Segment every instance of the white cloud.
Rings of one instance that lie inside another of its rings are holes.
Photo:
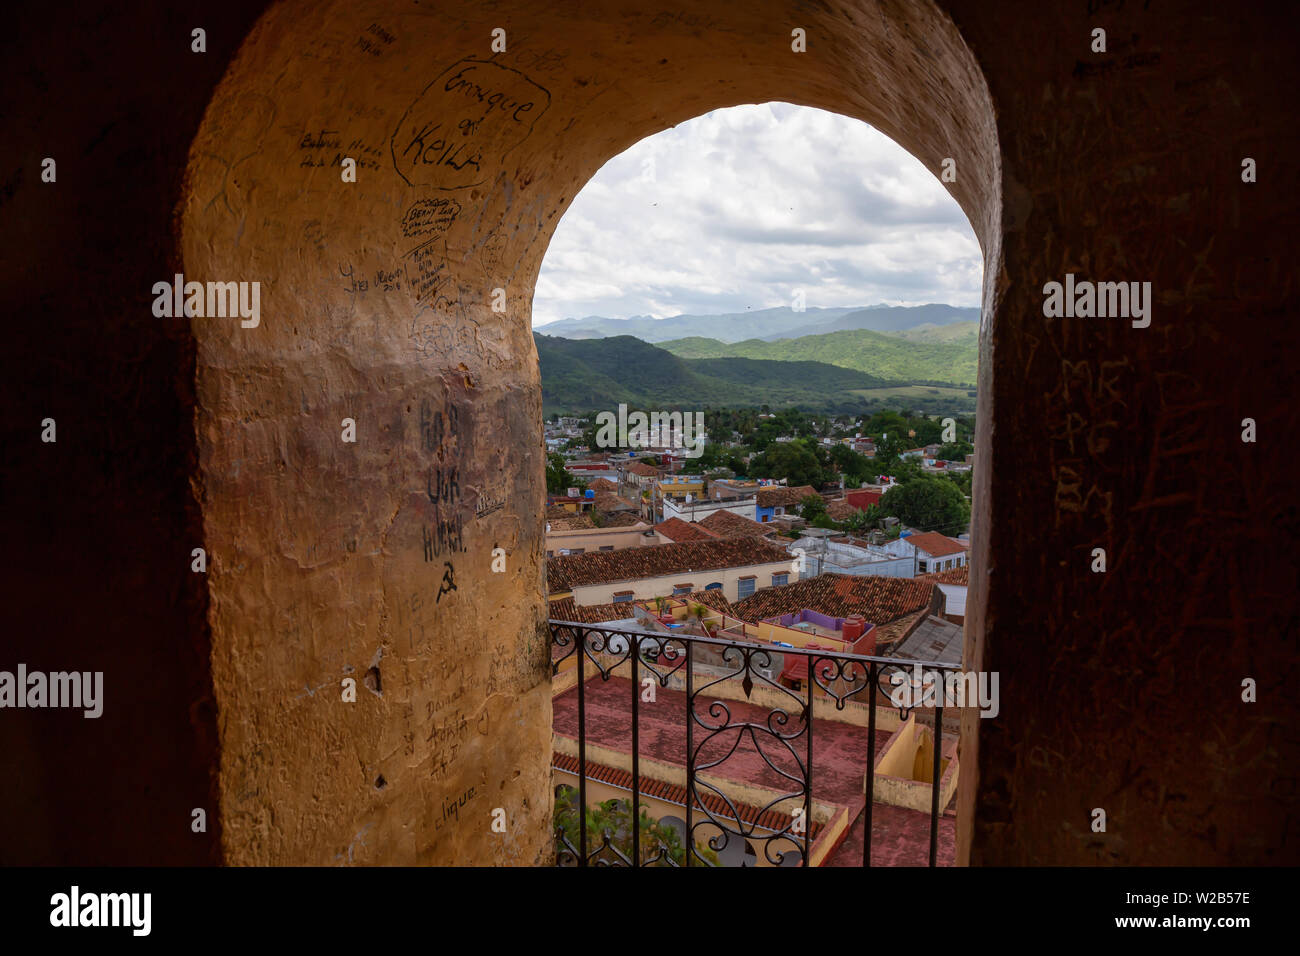
[[[968,221],[945,187],[911,155],[871,126],[840,115],[780,102],[717,110],[643,140],[605,164],[576,197],[557,228],[542,265],[533,302],[534,326],[568,317],[740,312],[790,304],[795,290],[803,289],[808,307],[925,304],[980,305],[982,266],[978,244]]]

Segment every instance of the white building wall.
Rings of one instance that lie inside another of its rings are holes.
[[[950,615],[959,616],[965,616],[966,595],[968,588],[962,585],[950,585],[940,584],[938,586],[945,596],[946,602],[945,613]]]
[[[808,574],[814,576],[821,573],[833,573],[857,576],[875,576],[912,577],[914,572],[914,564],[910,548],[906,557],[892,554],[883,548],[866,548],[829,541],[818,539],[805,537],[792,542],[789,548],[793,555],[795,549],[803,549],[808,563]]]
[[[729,511],[756,521],[756,501],[750,498],[747,502],[735,502],[704,500],[694,500],[688,504],[684,503],[679,504],[672,499],[666,498],[662,500],[663,521],[676,516],[685,522],[699,522],[718,511]]]

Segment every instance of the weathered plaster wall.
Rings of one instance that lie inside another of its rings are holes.
[[[210,580],[214,681],[220,713],[223,840],[227,859],[238,862],[330,862],[344,845],[357,862],[538,862],[546,849],[549,710],[540,563],[542,479],[537,368],[528,325],[532,285],[552,229],[583,182],[610,156],[644,136],[711,107],[779,97],[831,106],[827,91],[865,55],[866,36],[803,60],[788,52],[788,26],[762,10],[713,18],[583,4],[581,35],[563,20],[579,7],[535,8],[508,15],[507,52],[491,62],[490,30],[502,22],[501,8],[451,4],[434,11],[377,2],[278,5],[259,22],[218,91],[193,147],[182,219],[186,278],[261,281],[263,321],[256,329],[209,317],[192,320],[198,348],[198,431],[205,538],[215,558]],[[976,93],[923,74],[915,45],[901,39],[879,62],[915,79],[882,96],[878,71],[853,70],[865,86],[835,100],[885,125],[907,123],[918,85],[966,136],[990,115]],[[993,193],[988,122],[963,154],[984,168],[963,190],[967,202]],[[470,789],[489,797],[453,829],[434,825],[427,809]],[[376,665],[383,690],[343,704],[337,684]],[[449,521],[460,530],[448,553],[424,547],[424,532]],[[487,826],[493,806],[505,806],[519,846],[504,841]],[[357,183],[342,182],[337,156],[359,159]],[[945,40],[955,69],[971,69],[952,33]],[[917,135],[937,166],[938,131]],[[340,439],[344,417],[358,423],[355,445]],[[885,37],[891,20],[877,17],[863,31]],[[496,546],[506,549],[507,571],[490,571]],[[495,289],[504,289],[504,313],[491,309]],[[773,70],[751,69],[755,58],[772,58]],[[487,109],[467,84],[487,91]],[[300,805],[305,781],[314,801]]]
[[[952,189],[981,239],[986,265],[975,563],[967,620],[967,661],[1001,671],[1002,714],[962,740],[961,848],[973,863],[1295,861],[1295,563],[1264,559],[1293,551],[1295,512],[1288,474],[1273,465],[1297,424],[1294,402],[1296,166],[1289,97],[1297,68],[1273,21],[1212,3],[1043,5],[975,0],[808,3],[381,3],[180,4],[145,16],[108,4],[64,10],[48,2],[17,13],[6,117],[0,201],[7,322],[4,499],[15,517],[4,577],[14,618],[5,649],[34,666],[104,669],[110,704],[99,723],[29,713],[0,720],[6,860],[58,862],[536,862],[545,856],[550,799],[543,610],[540,409],[528,317],[532,284],[554,224],[600,164],[644,136],[718,106],[777,99],[835,110],[876,124],[935,171],[951,156],[959,172]],[[466,58],[490,58],[490,29],[508,30],[508,52],[483,69],[538,97],[520,122],[485,121],[470,134],[476,164],[413,163],[406,147],[421,126],[473,119],[434,82]],[[1090,279],[1152,281],[1157,305],[1147,330],[1112,320],[1044,320],[1041,285],[1070,271]],[[261,281],[261,325],[153,318],[150,286],[180,270],[193,280]],[[426,562],[422,531],[450,519],[464,528],[460,542]],[[351,185],[329,163],[352,150],[365,164]],[[213,555],[206,578],[188,571],[196,541]],[[495,805],[513,820],[505,840],[485,826]],[[44,155],[60,157],[58,186],[38,182]],[[59,418],[58,446],[39,444],[38,422]],[[213,808],[209,832],[189,831],[193,806]],[[1109,29],[1110,54],[1088,52],[1092,27]],[[1260,703],[1240,704],[1241,677],[1260,681]],[[1240,444],[1240,419],[1258,420],[1261,444]],[[189,53],[192,26],[208,28],[208,54]],[[1240,159],[1259,159],[1260,182],[1241,184]],[[342,677],[358,678],[357,703],[338,701]],[[1108,810],[1107,834],[1087,829],[1094,806]],[[1086,571],[1097,546],[1108,550],[1106,575]],[[793,27],[808,30],[808,53],[789,52]],[[493,544],[508,550],[506,573],[489,571]],[[342,418],[357,420],[357,443],[340,442]],[[446,825],[443,801],[460,806],[459,825]],[[506,289],[506,313],[489,308],[496,287]],[[458,589],[440,592],[451,561]],[[361,679],[376,666],[381,695]]]

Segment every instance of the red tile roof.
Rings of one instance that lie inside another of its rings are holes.
[[[590,552],[580,555],[563,555],[548,559],[546,566],[548,590],[554,592],[570,590],[576,587],[664,576],[677,573],[741,567],[791,561],[786,549],[749,538],[733,538],[628,548],[607,552]]]
[[[847,500],[840,499],[832,501],[827,504],[827,514],[832,520],[841,522],[845,521],[856,512],[862,510]]]
[[[862,577],[827,573],[790,584],[761,590],[751,596],[733,604],[733,616],[754,624],[762,619],[799,611],[805,608],[838,618],[861,613],[869,623],[883,625],[929,606],[935,590],[934,582],[916,579],[875,576]]]
[[[716,511],[698,523],[718,537],[727,537],[742,536],[761,537],[774,533],[776,529],[765,525],[730,511]]]
[[[545,520],[550,526],[551,531],[590,529],[595,527],[594,523],[588,513],[570,512],[560,508],[547,508]]]
[[[550,619],[579,622],[579,623],[594,624],[627,619],[635,617],[633,602],[624,602],[594,605],[578,606],[571,596],[549,602],[548,615]]]
[[[805,485],[796,487],[778,486],[767,486],[759,488],[757,494],[757,503],[759,507],[774,507],[778,506],[791,507],[798,506],[804,497],[819,494],[812,486]]]
[[[939,584],[969,586],[969,564],[965,564],[940,572],[934,572],[917,576],[921,578],[934,581]]]
[[[672,517],[654,527],[654,530],[675,542],[709,540],[717,537],[698,523],[686,522],[676,517]]]
[[[604,523],[601,527],[631,527],[639,524],[643,524],[648,528],[650,523],[641,517],[638,513],[625,511],[604,515]]]
[[[603,477],[596,479],[588,484],[588,489],[597,492],[605,491],[612,492],[617,492],[618,488],[617,483]]]
[[[926,532],[909,535],[906,540],[919,549],[934,557],[942,557],[961,553],[969,550],[969,545],[965,543],[936,532]]]
[[[594,495],[594,509],[604,512],[613,512],[623,510],[639,510],[639,506],[634,502],[611,492],[599,491]]]
[[[643,477],[656,477],[661,473],[661,469],[646,464],[642,462],[636,461],[626,466],[624,470],[628,473]]]
[[[773,832],[779,832],[790,825],[791,815],[775,810],[762,810],[747,803],[733,802],[734,814],[727,802],[703,787],[697,787],[697,805],[704,804],[719,820],[734,821],[738,815],[746,825],[755,825]],[[686,805],[687,792],[685,787],[660,781],[642,774],[640,778],[640,795],[683,806]],[[631,791],[633,780],[630,772],[588,760],[586,764],[586,779],[601,781],[614,787]],[[558,752],[553,753],[552,768],[575,775],[580,773],[581,764],[579,758]],[[823,825],[813,820],[811,827],[811,837],[815,840]]]
[[[903,616],[889,623],[877,626],[872,632],[875,641],[877,645],[878,653],[910,635],[931,613],[929,606],[915,612]]]
[[[722,613],[735,617],[731,603],[724,595],[721,589],[705,590],[694,591],[687,595],[681,596],[680,600],[685,600],[688,604],[699,603]]]

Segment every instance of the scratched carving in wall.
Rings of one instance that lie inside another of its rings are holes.
[[[482,184],[488,178],[487,165],[501,160],[530,134],[538,118],[549,108],[550,93],[520,72],[493,62],[467,58],[448,68],[424,89],[399,121],[390,142],[394,166],[407,184],[452,190]]]
[[[420,408],[419,436],[422,449],[435,457],[426,472],[425,493],[429,503],[429,522],[422,527],[423,556],[426,562],[439,562],[448,565],[438,592],[438,601],[449,590],[454,590],[454,568],[442,559],[446,556],[467,551],[464,535],[463,501],[460,489],[459,454],[462,434],[460,409],[454,404],[449,404],[446,409],[435,409],[429,400],[422,400]]]

